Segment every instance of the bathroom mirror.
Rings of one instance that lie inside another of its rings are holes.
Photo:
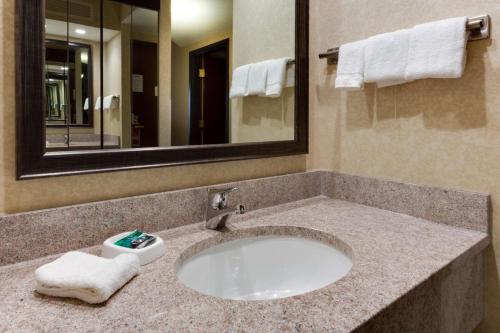
[[[105,170],[252,158],[303,153],[307,151],[307,35],[308,1],[304,0],[132,0],[29,0],[17,2],[18,55],[22,65],[18,66],[17,83],[19,97],[18,113],[19,177],[24,178],[71,173],[94,172]],[[27,90],[27,84],[34,88],[30,94]],[[44,126],[37,121],[41,116]]]

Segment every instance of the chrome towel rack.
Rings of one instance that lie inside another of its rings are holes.
[[[469,18],[467,24],[467,29],[470,33],[469,36],[469,41],[472,41],[486,39],[490,37],[491,26],[490,21],[490,16],[487,14],[483,15]],[[332,65],[338,63],[339,47],[335,47],[327,50],[326,52],[319,54],[319,59],[328,59],[328,64]]]

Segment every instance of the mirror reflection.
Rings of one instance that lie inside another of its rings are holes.
[[[294,64],[295,42],[295,0],[266,1],[262,0],[162,0],[154,1],[74,0],[46,0],[46,150],[121,149],[219,144],[249,143],[293,140],[295,112],[295,68]]]

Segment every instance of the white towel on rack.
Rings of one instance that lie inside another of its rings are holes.
[[[248,81],[249,75],[250,65],[245,65],[237,68],[233,71],[232,80],[230,91],[230,98],[234,98],[246,96],[248,95]]]
[[[85,110],[89,110],[89,98],[87,97],[84,102],[84,105],[83,109]]]
[[[103,110],[111,110],[119,107],[119,99],[117,96],[111,95],[107,95],[109,96],[104,97],[103,104]],[[99,96],[96,101],[95,108],[96,110],[100,110],[101,106],[101,97]]]
[[[342,45],[339,50],[339,59],[337,69],[337,77],[335,83],[335,88],[349,90],[361,90],[364,86],[364,51],[366,43],[366,40],[364,40]]]
[[[467,17],[459,17],[448,19],[415,26],[411,31],[410,40],[408,63],[405,74],[405,80],[413,80],[429,78],[458,78],[463,75],[466,59],[466,46],[468,37],[468,33],[466,29]]]
[[[376,82],[379,87],[385,87],[405,83],[405,72],[407,65],[410,40],[410,30],[406,29],[397,31],[390,33],[380,34],[367,39],[364,55],[364,81],[368,83]]]
[[[268,97],[280,97],[283,89],[286,83],[287,66],[291,58],[285,57],[266,61],[267,71],[266,89],[265,96]]]
[[[134,254],[122,254],[112,259],[107,259],[80,252],[68,252],[60,258],[37,269],[35,273],[35,278],[37,283],[36,290],[40,293],[51,296],[77,298],[89,303],[94,304],[105,302],[110,297],[133,277],[138,273],[140,265],[138,256]]]
[[[266,94],[266,86],[268,74],[268,66],[266,62],[260,62],[251,65],[249,70],[248,81],[248,89],[247,91],[248,95],[252,95],[265,96]]]

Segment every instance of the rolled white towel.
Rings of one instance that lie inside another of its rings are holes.
[[[391,33],[387,33],[374,36],[367,39],[364,55],[364,81],[368,83],[376,82],[379,87],[385,87],[405,83],[405,71],[407,66],[410,38],[410,30],[406,29],[396,31]]]
[[[249,71],[251,65],[245,65],[237,68],[233,71],[232,80],[230,91],[230,98],[235,98],[240,97],[247,96],[248,83]]]
[[[468,36],[466,29],[467,17],[458,17],[449,19],[418,25],[411,30],[408,63],[405,74],[405,80],[413,80],[431,78],[458,78],[463,75],[466,59],[466,48]]]
[[[112,259],[107,259],[80,252],[68,252],[58,259],[52,262],[42,266],[36,270],[35,275],[37,284],[36,289],[39,293],[51,296],[76,298],[92,304],[98,304],[106,301],[119,289],[138,273],[140,265],[138,257],[134,254],[122,254]]]
[[[337,75],[334,88],[348,90],[362,90],[364,87],[364,55],[366,40],[359,41],[342,45],[339,50],[339,59],[337,69]]]

